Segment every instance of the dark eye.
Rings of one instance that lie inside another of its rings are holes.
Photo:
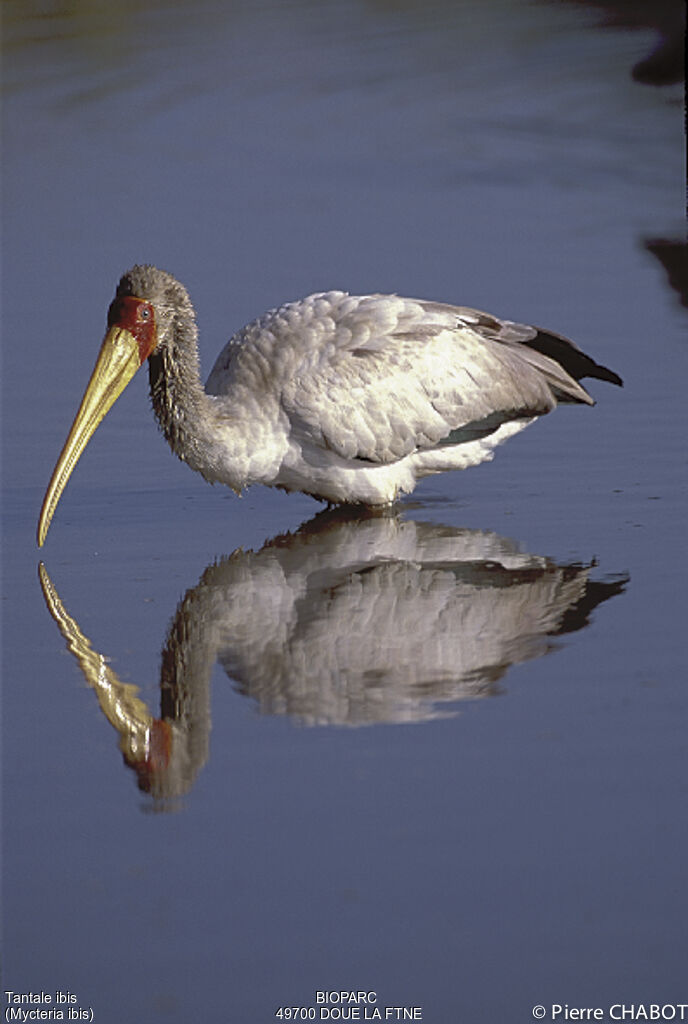
[[[139,319],[146,321],[150,319],[151,315],[151,310],[149,306],[144,306],[139,307]]]

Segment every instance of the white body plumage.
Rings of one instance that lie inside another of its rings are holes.
[[[317,294],[271,311],[238,332],[220,354],[207,381],[206,392],[216,398],[199,468],[208,479],[220,481],[239,491],[253,481],[303,492],[337,503],[386,504],[413,490],[418,479],[430,474],[473,466],[492,458],[495,447],[556,406],[557,395],[592,405],[592,399],[557,363],[521,343],[536,333],[533,328],[499,321],[470,309],[385,295],[354,296],[335,291]]]

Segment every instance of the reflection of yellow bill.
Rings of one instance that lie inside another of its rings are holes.
[[[84,636],[75,620],[68,614],[58,595],[42,561],[39,565],[39,578],[47,606],[67,643],[68,648],[76,657],[88,684],[95,690],[101,709],[110,723],[117,731],[120,737],[119,747],[128,763],[134,765],[146,762],[149,757],[151,744],[151,732],[154,720],[147,706],[138,696],[139,689],[135,685],[122,682],[108,664],[105,656],[93,650],[88,639]]]

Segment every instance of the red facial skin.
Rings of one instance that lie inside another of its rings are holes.
[[[141,365],[145,361],[154,349],[157,342],[157,333],[154,307],[148,302],[132,296],[125,296],[114,299],[108,311],[108,328],[118,327],[127,331],[134,337],[138,345]]]

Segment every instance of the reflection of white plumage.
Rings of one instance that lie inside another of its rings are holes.
[[[237,491],[254,482],[303,492],[333,503],[389,504],[428,474],[476,465],[491,458],[494,447],[561,402],[594,403],[577,381],[586,375],[621,384],[619,377],[558,336],[463,307],[386,295],[353,296],[337,291],[317,294],[271,311],[238,332],[219,355],[204,390],[199,377],[195,314],[185,288],[169,274],[149,266],[138,266],[122,277],[108,317],[109,329],[87,391],[46,494],[39,527],[41,544],[66,481],[95,428],[138,368],[148,358],[154,412],[173,451],[209,481],[225,483]]]
[[[512,664],[541,656],[551,648],[551,635],[564,631],[564,620],[574,607],[589,609],[618,590],[618,584],[592,584],[587,566],[557,566],[546,558],[521,553],[513,542],[492,533],[375,517],[322,524],[318,519],[295,534],[265,545],[259,552],[239,552],[209,569],[180,605],[168,638],[168,652],[183,635],[184,647],[170,663],[183,665],[187,688],[191,671],[197,682],[207,679],[216,660],[263,712],[288,714],[310,724],[350,724],[420,721],[438,716],[437,704],[487,696]]]
[[[551,648],[551,637],[584,626],[594,606],[621,591],[625,581],[596,582],[589,579],[589,566],[557,566],[546,558],[521,553],[513,543],[494,534],[381,517],[345,518],[339,512],[321,514],[295,534],[277,538],[255,553],[240,551],[210,567],[177,607],[162,653],[159,716],[147,708],[132,685],[122,682],[104,656],[98,653],[62,604],[42,564],[39,571],[46,602],[109,721],[120,734],[120,747],[143,789],[162,799],[187,792],[208,755],[211,718],[210,680],[218,660],[241,693],[253,699],[264,714],[287,714],[307,724],[352,725],[425,721],[443,714],[440,705],[492,695],[510,665],[543,655]]]

